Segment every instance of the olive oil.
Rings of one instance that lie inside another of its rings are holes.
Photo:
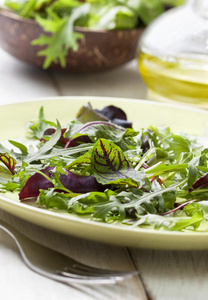
[[[141,52],[138,59],[139,70],[141,75],[149,90],[149,98],[160,101],[166,102],[177,101],[208,109],[208,58],[204,59],[203,57],[197,58],[190,57],[186,54],[185,58],[181,57],[176,58],[172,57],[164,58],[162,59],[158,57]]]

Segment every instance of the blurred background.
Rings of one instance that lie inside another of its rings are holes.
[[[93,0],[80,1],[46,0],[1,0],[0,21],[0,75],[1,84],[0,95],[7,103],[40,97],[77,95],[82,96],[109,96],[142,99],[151,99],[164,102],[174,102],[206,108],[208,99],[207,90],[208,79],[207,48],[207,1],[201,0],[116,0],[112,1],[106,0],[101,1]]]

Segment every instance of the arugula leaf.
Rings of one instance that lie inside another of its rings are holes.
[[[23,144],[16,141],[9,140],[10,144],[11,144],[17,148],[21,151],[23,155],[27,155],[28,153],[28,151],[27,147]]]
[[[75,159],[70,163],[66,166],[66,169],[71,170],[69,169],[73,169],[73,172],[77,172],[75,171],[77,170],[79,174],[84,175],[88,172],[90,172],[91,158],[91,150],[89,151]]]
[[[177,160],[181,157],[181,153],[186,153],[191,151],[190,144],[189,140],[186,138],[185,137],[173,134],[170,135],[164,139],[164,144],[166,144],[166,151],[170,152],[169,153],[169,159],[173,159]]]
[[[200,224],[203,220],[203,212],[201,211],[202,212],[197,212],[192,215],[191,217],[183,216],[178,217],[170,216],[163,217],[155,214],[150,214],[143,216],[136,222],[132,224],[133,227],[138,226],[145,226],[145,228],[148,228],[148,226],[153,226],[154,229],[158,230],[163,229],[171,231],[193,230],[197,230],[199,228]]]
[[[81,126],[77,129],[76,133],[87,134],[91,139],[95,141],[100,138],[103,138],[108,139],[115,142],[120,142],[122,139],[126,131],[125,129],[121,127],[111,123],[102,121],[96,121],[94,122],[85,123],[87,124]]]
[[[33,152],[31,156],[29,152],[29,154],[25,160],[26,163],[31,163],[29,162],[35,161],[40,159],[41,155],[46,153],[53,148],[54,145],[57,144],[58,141],[61,135],[61,126],[59,122],[57,120],[57,128],[56,132],[52,135],[51,139],[42,146],[35,154],[34,156]]]
[[[54,122],[50,122],[46,120],[44,114],[44,110],[43,106],[41,106],[39,111],[38,118],[35,119],[31,121],[27,124],[27,126],[29,130],[27,133],[27,138],[33,138],[40,139],[42,138],[45,131],[49,126],[53,126],[56,127],[56,125]]]
[[[40,190],[40,192],[36,202],[39,205],[44,206],[47,208],[57,208],[61,210],[67,210],[68,206],[67,204],[69,196],[68,194],[65,194],[57,192],[54,191],[54,188],[46,190]]]
[[[109,196],[113,194],[113,192],[108,190],[105,192],[90,192],[83,194],[74,194],[76,193],[70,194],[66,194],[55,191],[54,192],[54,187],[53,189],[45,190],[40,190],[40,193],[36,202],[39,205],[44,206],[47,208],[55,208],[63,210],[65,210],[71,213],[82,214],[90,214],[94,213],[94,208],[92,207],[96,204],[100,203],[104,203],[108,202]]]
[[[2,190],[3,188],[2,192],[6,192],[10,191],[8,192],[13,192],[20,188],[19,184],[14,182],[8,181],[7,180],[4,184],[4,181],[2,185],[2,179],[1,177]]]
[[[188,227],[192,227],[194,231],[195,230],[198,228],[201,222],[204,218],[203,212],[200,208],[199,204],[197,203],[192,203],[185,207],[183,211],[189,216],[191,217],[187,218],[184,218],[177,220],[177,222],[169,229],[173,231],[175,231],[173,230],[179,231]]]

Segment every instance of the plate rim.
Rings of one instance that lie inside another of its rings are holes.
[[[16,208],[21,209],[32,212],[32,214],[37,214],[41,215],[38,221],[41,217],[46,215],[48,219],[56,217],[56,220],[62,219],[75,223],[79,223],[90,226],[96,226],[96,228],[103,228],[115,231],[120,233],[124,231],[130,233],[134,232],[139,233],[143,236],[144,234],[148,239],[148,236],[155,235],[157,232],[157,236],[163,239],[168,236],[169,237],[184,238],[193,236],[197,240],[201,240],[201,237],[208,237],[208,232],[188,232],[168,231],[162,230],[158,231],[154,229],[133,228],[127,225],[121,224],[109,224],[93,221],[88,219],[80,218],[76,216],[72,217],[72,214],[62,214],[53,210],[45,210],[41,208],[29,205],[25,206],[25,204],[21,202],[15,202],[14,200],[4,197],[1,193],[0,198],[0,208],[22,219],[27,221],[31,221],[25,215],[21,217],[19,213],[14,211]],[[35,102],[38,106],[38,103],[48,101],[54,101],[56,102],[62,100],[68,101],[73,100],[84,100],[89,102],[89,99],[96,101],[106,101],[123,102],[140,103],[152,105],[160,107],[172,107],[176,108],[180,110],[186,110],[200,113],[208,115],[208,111],[200,108],[191,107],[187,107],[182,105],[177,105],[170,103],[162,103],[149,100],[128,98],[110,97],[86,96],[55,96],[53,97],[46,97],[36,98],[19,102],[12,103],[1,105],[0,108],[8,106],[9,108],[13,106],[20,106],[25,104],[29,105]],[[41,226],[46,227],[50,229],[51,227],[46,226],[45,224],[39,223],[32,219],[32,223],[38,224]],[[14,208],[12,212],[5,209],[8,204]],[[208,249],[208,240],[205,246],[197,248],[199,249]],[[142,244],[138,246],[133,244],[133,247],[143,248]],[[190,249],[190,245],[184,248],[186,249]],[[162,246],[161,249],[166,249],[167,247]],[[74,235],[71,233],[63,232],[67,234]],[[90,240],[97,240],[92,237]],[[115,240],[115,244],[121,245],[121,243],[116,243]],[[145,248],[149,248],[145,243]],[[158,245],[155,249],[159,249]],[[107,242],[104,238],[105,244]],[[52,230],[56,230],[54,227]],[[172,246],[170,250],[173,250]],[[198,247],[193,247],[194,249]],[[76,236],[78,234],[74,234]]]

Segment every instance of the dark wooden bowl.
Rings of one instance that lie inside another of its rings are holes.
[[[75,27],[75,31],[82,33],[85,37],[79,41],[79,49],[76,53],[69,49],[66,59],[67,65],[64,69],[58,64],[52,64],[49,69],[64,70],[75,72],[100,72],[117,67],[130,61],[135,58],[139,38],[142,32],[142,29],[123,30],[110,31],[102,30],[97,31],[93,30],[89,30],[81,27]],[[31,41],[37,38],[44,33],[41,27],[34,20],[22,18],[15,14],[15,13],[2,9],[0,11],[0,47],[10,54],[18,59],[39,67],[43,66],[44,57],[38,57],[37,52],[45,47],[35,46],[31,45]]]

